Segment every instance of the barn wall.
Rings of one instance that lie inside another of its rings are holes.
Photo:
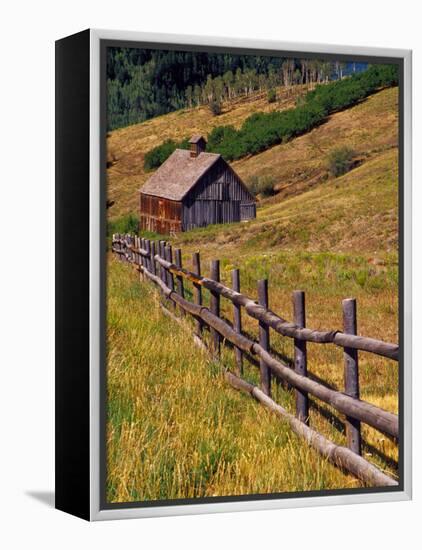
[[[182,226],[181,220],[182,212],[182,206],[180,202],[173,201],[166,199],[140,193],[140,229],[155,232],[162,234],[169,234],[182,231]]]
[[[254,202],[254,198],[242,183],[240,179],[235,173],[221,158],[204,175],[189,193],[188,200],[220,200],[243,201]]]
[[[256,207],[254,198],[235,173],[223,160],[218,160],[198,182],[183,200],[182,225],[184,231],[197,227],[203,227],[210,224],[231,223],[256,218]]]
[[[211,224],[230,223],[241,220],[240,211],[240,201],[228,201],[206,200],[197,200],[188,205],[183,204],[183,230],[187,230]]]
[[[256,218],[256,205],[255,201],[253,202],[247,202],[245,201],[240,203],[240,220],[242,221]]]

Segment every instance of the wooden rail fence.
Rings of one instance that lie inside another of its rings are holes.
[[[369,485],[378,486],[394,486],[398,483],[361,456],[361,423],[365,423],[398,441],[399,435],[399,416],[359,399],[359,374],[358,351],[364,351],[398,361],[399,355],[399,345],[356,335],[356,301],[352,299],[343,300],[343,331],[317,331],[306,327],[305,296],[303,291],[293,291],[294,323],[287,321],[268,308],[268,280],[258,280],[258,301],[253,300],[240,292],[240,274],[238,268],[232,271],[232,289],[220,283],[220,260],[211,261],[209,278],[202,276],[199,251],[192,255],[192,272],[182,266],[182,253],[180,249],[174,250],[174,261],[172,246],[164,241],[154,241],[129,235],[114,234],[112,240],[112,250],[121,261],[131,263],[146,278],[156,284],[165,299],[167,308],[177,308],[181,315],[191,314],[195,321],[195,335],[201,337],[204,328],[209,328],[211,337],[211,351],[217,359],[220,355],[222,342],[231,342],[235,351],[236,373],[226,370],[225,379],[235,388],[249,394],[287,421],[294,432],[307,441],[311,446],[337,466],[351,473]],[[341,347],[344,351],[344,369],[345,391],[340,392],[308,377],[307,368],[307,342]],[[347,447],[335,444],[309,426],[309,394],[328,404],[346,417],[346,429]],[[271,381],[274,376],[295,388],[296,406],[296,416],[289,413],[271,398]],[[270,329],[294,340],[294,369],[272,353],[270,346]],[[260,388],[242,379],[244,355],[258,357],[260,373]],[[259,338],[257,342],[242,332],[242,308],[248,316],[259,321]],[[221,317],[221,298],[227,298],[232,304],[234,322],[230,323]],[[184,284],[185,279],[193,284],[193,302],[186,300]],[[210,308],[203,306],[203,288],[210,292]]]

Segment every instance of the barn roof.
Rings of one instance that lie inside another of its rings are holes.
[[[196,157],[191,157],[189,150],[176,149],[170,156],[145,183],[139,191],[144,194],[152,195],[172,200],[179,201],[183,198],[204,174],[222,155],[212,153],[202,152]]]

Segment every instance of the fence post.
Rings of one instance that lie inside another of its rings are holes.
[[[145,261],[146,269],[150,272],[151,272],[150,257],[150,244],[151,244],[149,239],[145,239],[145,249],[148,256],[145,257]]]
[[[127,259],[129,263],[132,263],[132,258],[133,254],[131,249],[130,248],[131,244],[132,246],[132,237],[129,235],[126,236],[127,250]]]
[[[140,256],[136,251],[138,242],[138,238],[139,237],[135,236],[134,237],[130,237],[130,243],[135,249],[135,251],[132,251],[131,256],[131,263],[133,263],[136,267],[136,268],[139,273],[139,269],[138,265]]]
[[[192,256],[193,269],[193,273],[199,277],[201,276],[200,252],[194,252]],[[200,285],[194,283],[193,285],[194,303],[198,305],[202,305],[202,290]],[[202,334],[203,325],[201,319],[196,319],[195,323],[196,327],[196,333],[200,338]]]
[[[154,275],[156,275],[156,270],[155,261],[154,256],[155,258],[156,250],[155,241],[152,240],[150,243],[150,261],[151,273]]]
[[[159,240],[159,256],[163,259],[165,259],[165,241],[161,240],[160,242]],[[167,284],[165,268],[160,264],[159,268],[160,270],[160,277],[164,284]]]
[[[173,263],[173,259],[172,246],[168,244],[166,244],[165,249],[165,258],[167,262],[172,263]],[[166,269],[166,277],[167,283],[166,283],[168,287],[174,289],[174,282],[173,275],[170,271],[170,270]]]
[[[139,253],[138,258],[138,264],[139,266],[140,278],[145,281],[146,277],[142,268],[146,267],[145,266],[145,263],[144,258],[141,253]],[[139,249],[143,248],[143,238],[138,237],[137,242],[138,240],[137,246]]]
[[[220,296],[218,293],[211,291],[210,302],[210,312],[220,318]],[[220,335],[215,329],[211,328],[212,349],[215,356],[219,359],[220,353]],[[210,278],[216,282],[220,282],[220,260],[212,260],[210,268]]]
[[[135,236],[134,239],[134,245],[137,249],[141,248],[141,240],[143,240],[139,237]],[[138,265],[138,266],[142,265],[142,256],[138,253],[136,253],[135,256],[135,261]],[[139,266],[138,268],[141,273],[141,270]]]
[[[121,256],[123,262],[126,263],[126,236],[124,233],[121,237],[121,249],[122,253]]]
[[[271,396],[271,371],[262,359],[260,357],[260,375],[261,389],[266,395]],[[270,342],[269,327],[263,322],[259,321],[259,345],[266,351],[270,351]],[[268,279],[258,280],[258,304],[268,309]]]
[[[140,248],[143,250],[147,249],[146,248],[146,239],[144,238],[141,239]],[[140,253],[142,265],[145,268],[147,268],[146,257],[141,254]]]
[[[184,288],[183,277],[177,274],[176,279],[177,288],[177,292],[183,299],[184,297]],[[177,267],[177,268],[182,269],[182,255],[181,250],[182,249],[178,248],[174,250],[175,254],[175,263]],[[183,317],[185,313],[182,307],[179,308],[180,314]]]
[[[131,262],[135,264],[136,266],[137,260],[139,258],[139,254],[133,251],[131,251]],[[130,239],[130,243],[132,247],[137,248],[137,244],[138,238],[137,236],[131,236]]]
[[[166,269],[166,284],[173,292],[174,290],[174,283],[173,274],[169,271],[171,270]],[[167,245],[166,247],[165,245],[165,258],[168,262],[173,263],[172,258],[172,247],[171,245]],[[175,307],[175,303],[171,300],[169,300],[169,304],[170,303],[172,307]]]
[[[118,233],[116,233],[116,238],[119,241],[116,246],[117,249],[120,253],[122,246],[120,243],[120,234]],[[120,263],[122,260],[122,256],[121,254],[117,254],[117,256]]]
[[[120,238],[119,249],[121,253],[119,256],[121,262],[124,262],[124,235],[120,234]]]
[[[145,270],[147,270],[149,269],[148,264],[148,258],[140,254],[140,263],[142,260],[142,265]],[[139,239],[139,248],[147,251],[148,249],[147,240],[145,239],[143,239],[143,243],[141,243],[141,239]],[[147,280],[146,274],[145,276],[144,274],[144,279]]]
[[[359,378],[358,355],[358,350],[344,347],[344,373],[345,393],[354,398],[359,399]],[[357,308],[355,299],[346,299],[342,301],[343,311],[343,325],[344,333],[357,335]],[[359,420],[346,416],[346,434],[348,447],[354,452],[361,456],[361,424]]]
[[[233,327],[236,332],[240,334],[241,332],[241,307],[233,303]],[[243,356],[242,352],[239,348],[235,347],[235,356],[237,368],[237,373],[242,376],[243,373]],[[232,287],[235,292],[240,292],[240,273],[239,269],[232,269]]]
[[[132,263],[133,255],[133,253],[130,247],[133,245],[134,239],[130,234],[127,234],[127,250],[128,262],[131,263]]]
[[[307,345],[305,340],[294,339],[294,362],[295,372],[303,376],[307,376]],[[305,291],[297,290],[293,292],[293,309],[294,323],[301,328],[305,328],[306,324]],[[297,389],[295,390],[296,400],[296,414],[297,418],[308,425],[309,425],[309,401],[307,393]]]
[[[139,254],[139,260],[143,268],[147,267],[146,266],[146,263],[145,258],[140,252]],[[140,238],[139,241],[139,248],[140,250],[144,250],[145,248],[145,240],[144,238]]]

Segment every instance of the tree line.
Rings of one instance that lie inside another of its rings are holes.
[[[289,59],[283,61],[277,70],[271,63],[265,73],[258,73],[254,67],[243,70],[239,68],[234,72],[230,70],[221,75],[214,77],[208,75],[206,80],[202,85],[198,84],[193,87],[188,85],[185,92],[187,106],[191,108],[216,101],[220,102],[233,99],[242,96],[248,96],[256,92],[268,91],[279,86],[289,87],[299,84],[304,84],[312,86],[317,83],[326,82],[336,77],[341,79],[347,66],[346,63],[334,63],[317,60],[298,60]]]
[[[252,55],[243,55],[130,48],[107,48],[107,125],[110,130],[136,123],[185,107],[190,107],[219,102],[260,91],[272,89],[280,85],[289,86],[300,83],[311,85],[337,78],[341,79],[345,74],[365,68],[365,64],[350,64],[313,59],[292,59],[279,57]]]
[[[342,79],[334,81],[324,85],[320,84],[299,99],[295,108],[267,113],[261,112],[253,114],[246,119],[239,130],[231,126],[219,126],[214,128],[208,136],[208,142],[207,151],[221,154],[227,161],[232,161],[250,154],[255,154],[279,143],[284,142],[308,131],[324,121],[326,116],[336,111],[353,105],[383,87],[398,85],[398,70],[397,65],[372,65],[367,70]],[[187,148],[187,138],[179,143],[169,140],[149,151],[145,156],[144,163],[145,169],[149,170],[157,167],[178,147]]]

